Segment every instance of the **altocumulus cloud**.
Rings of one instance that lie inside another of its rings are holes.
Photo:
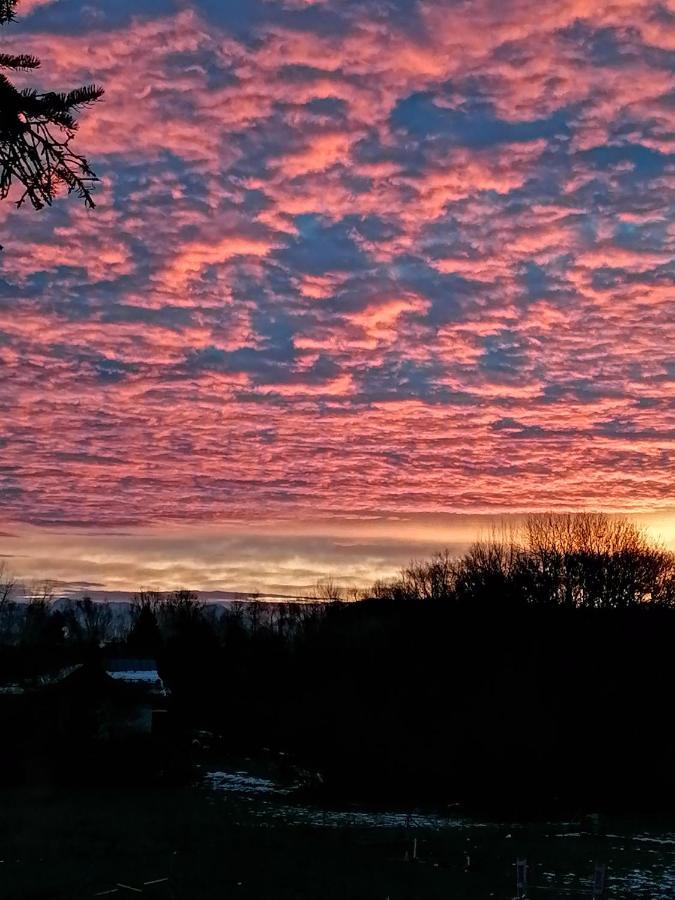
[[[59,86],[96,80],[106,85],[106,102],[84,116],[79,141],[104,178],[94,215],[62,201],[44,217],[4,205],[0,325],[2,444],[0,487],[6,519],[20,522],[107,525],[247,518],[259,510],[269,517],[514,511],[555,506],[655,510],[673,505],[675,418],[673,248],[675,10],[671,3],[631,0],[611,3],[474,0],[470,5],[440,0],[247,0],[243,2],[27,2],[9,40],[43,57],[42,79]]]

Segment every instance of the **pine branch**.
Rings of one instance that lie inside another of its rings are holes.
[[[14,16],[17,0],[0,0],[0,25],[8,22],[14,19]]]
[[[35,69],[40,66],[40,60],[32,55],[22,54],[16,55],[0,53],[0,67],[15,70],[22,70]]]
[[[0,200],[6,198],[15,182],[24,188],[16,206],[29,202],[36,209],[51,205],[59,189],[64,186],[68,193],[76,193],[89,209],[95,206],[91,192],[98,179],[85,158],[72,150],[71,146],[77,127],[74,112],[99,100],[104,92],[101,87],[91,84],[66,92],[40,92],[30,88],[18,90],[5,74],[0,70]],[[0,69],[16,70],[36,68],[41,64],[36,57],[25,54],[0,54]],[[17,0],[0,0],[0,25],[13,20]]]
[[[69,109],[85,106],[93,103],[100,99],[104,93],[104,88],[93,84],[89,84],[68,92],[65,96],[65,103]]]

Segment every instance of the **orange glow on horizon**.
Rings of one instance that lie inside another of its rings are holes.
[[[15,525],[0,540],[6,559],[6,572],[27,583],[50,581],[57,585],[87,585],[97,591],[135,591],[141,586],[167,590],[185,586],[202,591],[216,590],[292,594],[310,592],[318,580],[329,576],[345,587],[366,588],[378,579],[392,578],[412,559],[422,559],[447,548],[458,556],[475,540],[486,538],[503,524],[517,524],[522,516],[433,516],[407,520],[382,518],[365,521],[352,520],[234,523],[208,526],[134,527],[120,531],[43,528]],[[654,537],[675,552],[675,510],[668,513],[643,514],[632,517]]]

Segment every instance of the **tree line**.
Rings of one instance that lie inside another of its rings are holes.
[[[254,754],[268,748],[321,775],[322,791],[329,796],[396,803],[403,806],[459,804],[509,812],[574,812],[595,807],[671,809],[675,806],[675,735],[669,713],[673,691],[672,653],[675,636],[675,562],[672,554],[626,519],[584,514],[533,516],[518,529],[497,531],[456,559],[446,553],[406,567],[397,579],[373,586],[358,603],[331,598],[315,603],[270,604],[259,601],[222,606],[202,603],[192,591],[138,592],[123,623],[104,605],[84,600],[63,605],[38,596],[13,606],[13,628],[2,632],[1,668],[32,668],[106,654],[154,657],[171,695],[171,712],[183,732],[209,729],[225,751]]]
[[[562,514],[529,515],[522,526],[495,529],[488,538],[477,542],[460,559],[453,559],[447,552],[437,555],[429,562],[413,563],[403,571],[401,578],[392,583],[376,584],[370,594],[381,597],[408,597],[421,600],[479,604],[483,606],[557,606],[569,608],[627,608],[644,604],[671,605],[675,604],[675,554],[649,538],[646,531],[627,518],[592,513]]]

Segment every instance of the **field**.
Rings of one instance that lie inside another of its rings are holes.
[[[160,788],[142,791],[25,789],[3,792],[0,813],[0,894],[3,900],[78,900],[99,895],[117,898],[144,896],[182,900],[301,900],[436,900],[452,898],[509,898],[515,895],[515,859],[522,856],[529,860],[530,897],[591,896],[591,881],[596,861],[608,865],[608,897],[672,898],[675,890],[675,823],[662,820],[600,820],[596,833],[581,832],[577,823],[496,824],[433,815],[396,813],[358,809],[324,809],[299,802],[285,787],[240,766],[203,774],[198,783],[186,788]],[[418,859],[409,862],[416,838]]]

